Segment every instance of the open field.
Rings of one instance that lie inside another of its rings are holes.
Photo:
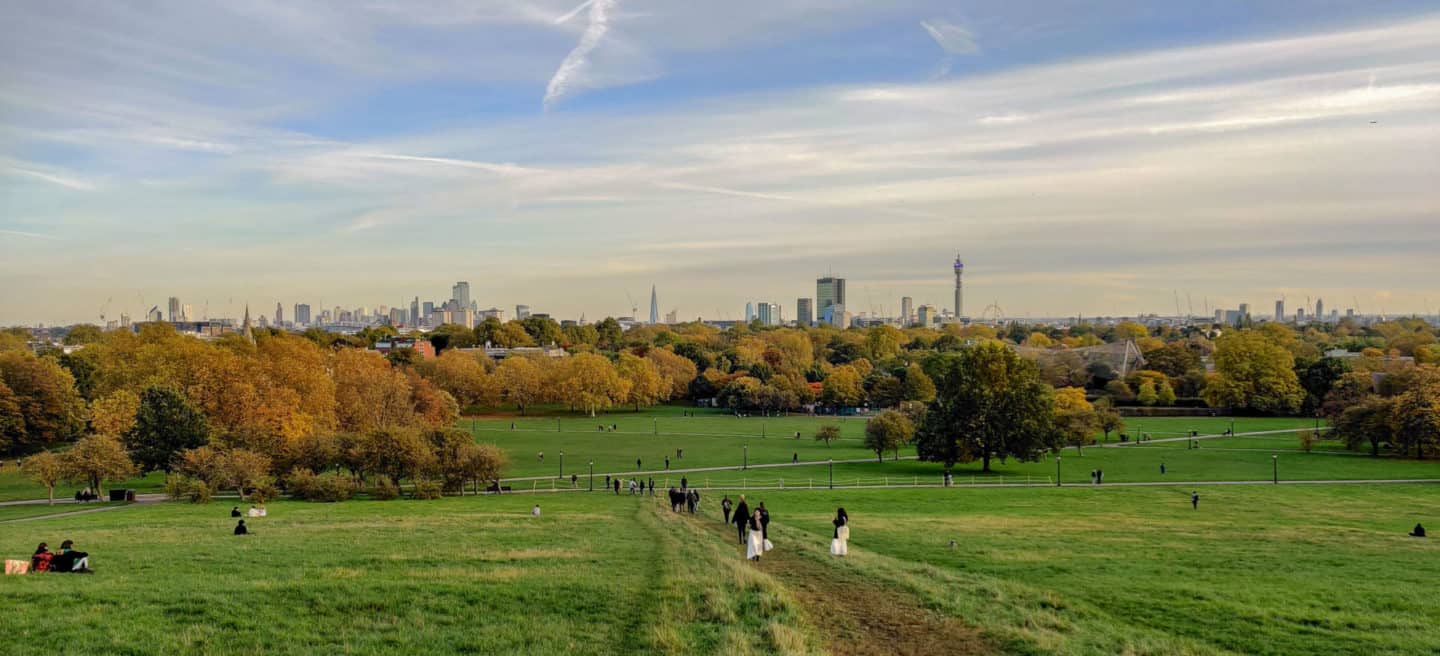
[[[1440,492],[1428,485],[1261,487],[1203,488],[1200,510],[1191,510],[1187,488],[829,490],[750,493],[772,509],[775,551],[758,565],[743,562],[732,532],[718,522],[718,493],[709,493],[696,518],[674,516],[658,498],[579,493],[452,498],[434,502],[271,503],[269,517],[251,521],[255,535],[234,538],[226,501],[204,506],[158,504],[10,525],[0,532],[0,553],[21,558],[39,541],[73,540],[91,553],[96,575],[11,577],[0,581],[10,605],[0,651],[7,654],[92,653],[477,653],[596,654],[655,653],[926,653],[1349,654],[1428,654],[1440,649],[1440,601],[1431,592],[1440,570],[1440,543],[1404,536],[1416,520],[1440,526]],[[824,554],[836,505],[845,505],[854,520],[851,558],[837,562]],[[876,618],[906,624],[909,643],[887,634]],[[545,511],[539,519],[527,514],[537,500]],[[67,622],[55,622],[56,607],[64,605]]]

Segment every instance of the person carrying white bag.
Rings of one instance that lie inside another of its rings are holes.
[[[837,509],[836,515],[832,522],[835,528],[830,551],[833,556],[846,556],[848,553],[848,541],[850,533],[848,523],[848,515],[843,507]]]

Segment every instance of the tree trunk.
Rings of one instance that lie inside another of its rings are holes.
[[[51,485],[47,487],[48,495],[48,505],[54,505],[54,495],[53,490],[55,486]]]
[[[990,464],[991,457],[988,450],[983,453],[982,458],[982,471],[987,473],[991,471]]]

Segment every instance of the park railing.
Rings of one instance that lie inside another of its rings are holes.
[[[750,476],[684,477],[686,487],[704,490],[797,490],[820,489],[977,487],[1054,486],[1054,479],[1048,476],[1026,475],[986,476],[952,477],[948,483],[943,477],[929,476],[888,476],[868,477],[846,476],[816,478],[812,477],[754,477]],[[593,489],[587,477],[573,483],[568,479],[533,480],[512,485],[511,491],[546,492],[582,491],[613,492],[615,477],[611,477],[609,489],[601,479],[594,482]],[[679,488],[682,482],[681,477],[654,478],[654,487],[658,495],[672,487]],[[620,495],[631,495],[629,484],[631,478],[620,477]],[[646,483],[637,490],[648,495],[649,477],[634,477],[635,481]]]

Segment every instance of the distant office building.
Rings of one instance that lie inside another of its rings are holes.
[[[1298,308],[1296,311],[1296,322],[1304,322],[1306,318],[1306,312],[1304,308]]]
[[[301,326],[308,326],[311,322],[311,307],[307,304],[296,304],[294,307],[294,314],[293,318],[296,323]]]
[[[283,307],[278,301],[275,310],[274,318],[274,322],[277,327],[282,326],[284,322]]]
[[[932,305],[921,305],[917,310],[917,315],[915,323],[925,327],[931,327],[936,321],[937,317],[936,308]]]
[[[1325,316],[1323,299],[1317,298],[1315,306],[1315,313],[1314,315],[1317,321],[1324,321]]]
[[[1243,315],[1241,310],[1224,310],[1223,323],[1233,326],[1237,326],[1240,324]]]
[[[531,310],[530,306],[521,304],[516,306],[516,320],[523,320],[531,317]]]
[[[1275,301],[1274,321],[1279,322],[1283,322],[1286,320],[1285,305],[1284,299]]]
[[[914,321],[912,316],[913,308],[913,298],[906,296],[901,298],[901,311],[900,322],[902,326],[910,326]]]
[[[666,324],[673,325],[679,323],[678,318],[678,310],[672,310],[665,315],[665,320]]]
[[[1241,303],[1238,308],[1238,313],[1240,321],[1245,321],[1251,318],[1249,303]]]
[[[831,326],[843,329],[849,327],[853,315],[846,311],[844,304],[836,304],[829,305],[824,310],[826,322]]]
[[[181,310],[181,321],[193,321],[197,319],[192,304],[183,304]]]
[[[780,313],[781,307],[777,304],[766,302],[759,302],[756,306],[756,317],[763,325],[779,325],[781,322]]]
[[[164,320],[164,316],[158,306],[152,306],[152,308],[147,312],[146,321],[153,322],[160,322]]]
[[[407,325],[407,311],[401,308],[391,308],[388,314],[388,320],[390,325],[397,326]]]
[[[455,304],[457,309],[471,309],[470,287],[468,282],[464,281],[458,281],[452,288],[452,300]]]
[[[659,318],[658,301],[656,289],[654,285],[652,285],[652,291],[650,301],[649,324],[659,324]]]
[[[960,258],[958,252],[953,264],[953,269],[955,278],[954,297],[954,315],[957,320],[963,315],[963,293],[962,278],[964,266]]]
[[[1352,318],[1355,316],[1355,312],[1353,308],[1347,308],[1345,315],[1348,318]]]
[[[797,324],[801,326],[812,326],[814,323],[814,317],[813,300],[809,298],[801,298],[797,300]]]
[[[178,297],[169,297],[168,302],[168,320],[173,323],[183,320],[183,311],[181,303]]]
[[[844,305],[846,301],[845,282],[844,278],[824,277],[817,279],[816,287],[817,291],[816,298],[816,309],[823,316],[827,309],[835,305]]]
[[[1221,309],[1216,309],[1214,313],[1214,322],[1218,324],[1219,323],[1223,323],[1225,310]]]
[[[374,350],[384,355],[394,351],[405,350],[412,350],[423,359],[435,358],[436,354],[434,347],[428,340],[402,337],[396,337],[375,342]],[[402,308],[397,311],[404,312]]]
[[[420,324],[422,315],[420,314],[421,310],[420,303],[417,295],[412,300],[408,316],[409,324],[413,326],[417,326]]]
[[[754,320],[754,310],[753,303],[747,302],[745,306],[745,322],[748,323]]]
[[[1338,323],[1339,319],[1339,313],[1338,309],[1332,309],[1329,316],[1331,322]]]
[[[493,307],[488,309],[479,311],[476,315],[478,321],[482,321],[486,319],[493,318],[503,322],[507,321],[506,320],[505,310]]]

